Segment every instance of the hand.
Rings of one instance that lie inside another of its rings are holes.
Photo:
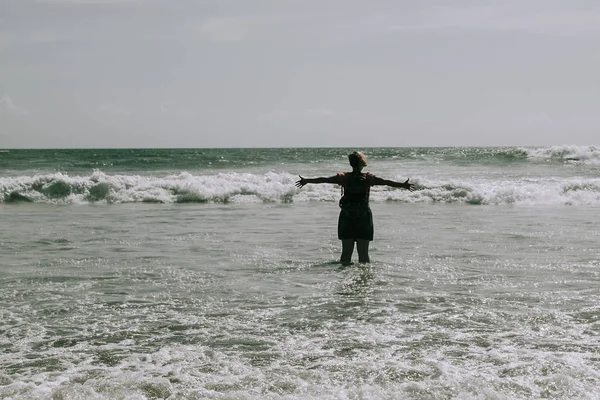
[[[301,179],[296,182],[296,186],[299,188],[301,188],[307,184],[308,183],[306,178],[303,178],[303,177],[299,175],[300,178]]]
[[[403,183],[403,187],[412,192],[413,191],[415,190],[415,185],[411,183],[409,183],[409,178]]]

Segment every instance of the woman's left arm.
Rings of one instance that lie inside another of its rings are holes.
[[[409,182],[410,179],[408,179],[404,182],[398,182],[390,180],[388,180],[376,177],[377,176],[372,175],[371,178],[372,183],[374,186],[377,185],[388,186],[398,188],[403,188],[408,190],[412,192],[413,191],[415,190],[415,185]]]

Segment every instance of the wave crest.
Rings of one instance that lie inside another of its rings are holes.
[[[309,185],[300,190],[295,187],[296,175],[272,172],[260,174],[227,172],[210,175],[193,175],[187,172],[163,177],[131,175],[109,175],[96,170],[91,176],[70,176],[58,173],[34,176],[0,178],[0,203],[28,202],[64,204],[91,203],[273,203],[283,203],[317,201],[338,202],[341,190],[335,185]],[[569,205],[573,204],[588,205],[600,204],[600,180],[579,178],[566,183],[560,180],[496,181],[458,181],[434,182],[416,178],[414,182],[417,188],[415,192],[384,187],[374,187],[371,191],[371,202],[436,203],[457,203],[477,205],[511,205],[516,204],[539,205]]]
[[[527,148],[521,149],[527,154],[528,158],[535,160],[552,160],[566,162],[581,162],[587,164],[600,165],[600,148],[593,146],[561,145],[563,146],[555,146],[535,148]]]
[[[107,175],[100,171],[95,171],[90,177],[70,176],[59,173],[33,176],[26,176],[0,179],[0,198],[4,202],[16,202],[21,201],[51,203],[84,203],[89,202],[124,203],[139,202],[162,203],[187,203],[194,202],[201,203],[210,202],[227,203],[235,199],[239,201],[290,202],[295,192],[294,175],[269,173],[263,175],[244,173],[220,173],[215,175],[195,176],[185,172],[164,177],[129,175]]]

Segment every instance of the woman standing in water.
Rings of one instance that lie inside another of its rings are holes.
[[[329,183],[342,185],[342,197],[339,203],[341,209],[338,221],[338,237],[342,242],[342,252],[340,260],[342,264],[350,264],[355,241],[360,263],[370,262],[368,252],[369,242],[373,240],[374,227],[372,213],[369,206],[370,186],[381,185],[404,188],[414,192],[415,188],[408,178],[405,182],[397,182],[380,178],[370,173],[362,173],[362,169],[368,164],[364,153],[355,151],[348,156],[353,172],[341,173],[331,177],[307,178],[302,177],[295,183],[299,189],[309,183],[317,184],[322,183]]]

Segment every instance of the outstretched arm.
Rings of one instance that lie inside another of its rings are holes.
[[[336,176],[329,177],[307,178],[303,178],[301,175],[299,180],[295,183],[298,188],[301,188],[307,184],[310,183],[316,184],[325,183],[339,184],[340,182],[340,176],[338,175],[334,175]]]
[[[373,185],[382,185],[389,186],[397,188],[403,188],[408,190],[412,192],[413,191],[415,190],[415,185],[411,183],[409,183],[409,179],[408,179],[404,182],[398,182],[384,179],[373,176]]]

